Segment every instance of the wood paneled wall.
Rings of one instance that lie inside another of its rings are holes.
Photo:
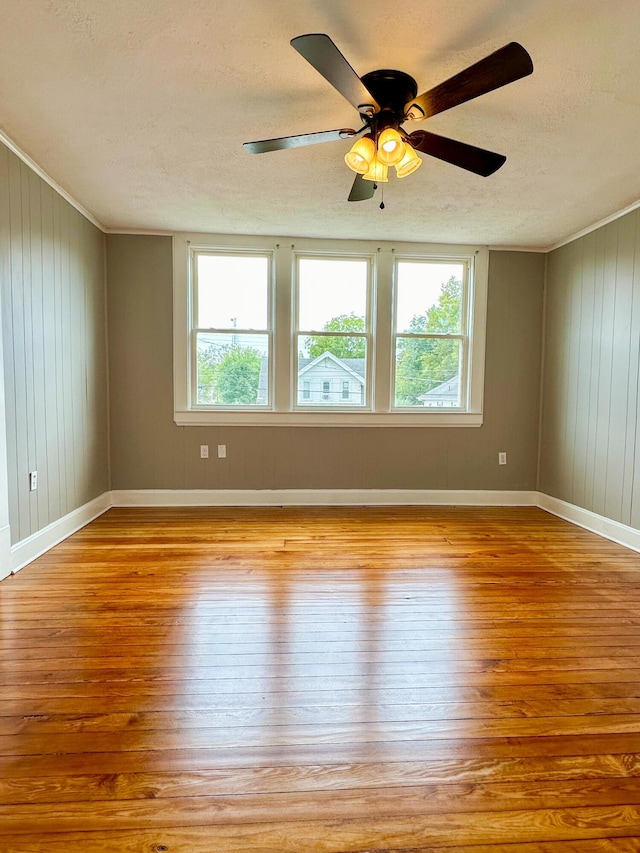
[[[548,258],[543,400],[539,488],[546,493],[635,528],[640,528],[640,445],[638,409],[640,318],[640,211],[635,211],[549,254]]]
[[[116,489],[535,489],[538,437],[544,255],[530,253],[494,252],[490,254],[484,426],[480,428],[361,428],[177,427],[173,422],[172,371],[172,258],[170,237],[107,235],[112,485]],[[227,444],[228,459],[199,459],[199,444]],[[498,451],[508,451],[509,465],[498,467]]]
[[[108,458],[108,395],[105,322],[104,235],[9,150],[0,143],[0,271],[4,355],[11,542],[20,541],[109,489]],[[38,471],[38,489],[29,491],[29,471]]]

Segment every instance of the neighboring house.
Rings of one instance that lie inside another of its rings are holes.
[[[421,395],[417,399],[426,407],[457,407],[460,405],[459,396],[459,376],[455,375],[450,379],[444,382],[427,392]]]
[[[328,351],[315,358],[299,358],[298,365],[297,405],[302,406],[362,406],[365,401],[365,359],[359,358],[340,359]],[[263,357],[258,388],[257,404],[267,403],[267,359]]]
[[[361,358],[340,359],[328,351],[315,358],[299,358],[298,363],[298,405],[307,405],[314,406],[329,405],[362,406],[365,401],[365,359]]]

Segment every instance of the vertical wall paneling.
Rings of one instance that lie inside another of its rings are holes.
[[[33,468],[38,470],[38,490],[31,494],[32,529],[40,529],[39,518],[48,518],[48,474],[46,465],[40,467],[39,459],[47,460],[47,412],[45,402],[44,318],[43,301],[44,297],[43,284],[43,237],[41,191],[42,182],[37,175],[27,168],[26,176],[29,190],[30,251],[31,269],[31,319],[32,383],[34,425],[33,446],[35,450],[33,463]]]
[[[40,475],[46,478],[46,491],[42,492],[48,496],[48,509],[53,517],[58,517],[62,514],[61,503],[59,436],[57,382],[57,359],[56,332],[57,326],[56,283],[54,223],[54,190],[44,183],[41,188],[42,239],[42,315],[47,320],[43,324],[43,359],[44,403],[46,422],[46,470],[41,470]]]
[[[627,439],[625,451],[623,490],[622,498],[623,516],[630,519],[632,526],[640,527],[640,500],[634,500],[634,486],[638,491],[636,496],[640,499],[640,439],[638,435],[640,428],[640,302],[640,216],[636,216],[635,225],[632,298],[631,304],[630,339],[628,377],[628,398],[626,433]],[[637,478],[635,474],[637,467],[639,472]]]
[[[603,306],[600,339],[594,342],[600,349],[599,381],[597,411],[596,448],[596,462],[594,484],[594,511],[604,516],[609,475],[608,467],[612,394],[612,383],[615,307],[619,219],[605,226],[603,294]]]
[[[27,361],[25,349],[24,314],[25,293],[30,283],[23,261],[23,241],[24,237],[22,213],[21,164],[17,158],[10,156],[10,171],[8,188],[10,207],[9,216],[11,269],[9,282],[11,313],[10,336],[3,341],[4,349],[12,352],[14,372],[14,400],[6,399],[6,421],[13,419],[15,445],[13,449],[16,457],[16,480],[10,483],[10,497],[13,484],[15,499],[10,499],[12,536],[26,536],[31,524],[29,495],[26,478],[29,469],[27,393]],[[7,453],[10,459],[12,446],[8,444]]]
[[[0,145],[0,233],[3,348],[11,541],[17,543],[108,490],[107,397],[104,287],[104,235],[5,147]],[[29,491],[29,471],[38,471],[38,490]]]
[[[0,287],[0,307],[2,311],[2,341],[12,340],[13,311],[11,287],[12,269],[11,235],[8,227],[2,227],[0,231],[0,279],[6,286]],[[0,145],[0,187],[4,187],[4,192],[0,191],[0,222],[7,224],[10,220],[11,209],[10,202],[11,161],[8,150]],[[3,346],[4,398],[12,400],[15,396],[15,373],[13,351]],[[7,489],[17,483],[17,462],[16,453],[7,453]],[[16,443],[15,419],[7,414],[5,418],[6,441],[8,447],[15,448]],[[9,521],[12,525],[17,522],[17,507],[10,506],[9,511]]]
[[[607,475],[605,495],[605,515],[618,518],[624,517],[629,518],[628,512],[623,512],[626,447],[631,438],[627,432],[627,418],[629,403],[630,354],[631,348],[631,310],[632,306],[636,221],[635,217],[624,217],[618,221],[618,231],[613,309],[612,357],[611,372],[611,398],[609,418],[609,438],[607,450]]]
[[[573,457],[573,502],[583,501],[586,490],[587,470],[587,455],[590,391],[590,370],[578,370],[577,367],[590,359],[589,339],[593,321],[594,297],[594,278],[586,272],[590,246],[586,240],[581,246],[581,255],[578,270],[573,274],[573,289],[579,297],[579,331],[575,338],[576,354],[575,358],[576,370],[575,384],[576,388],[575,403],[575,451]],[[589,336],[585,336],[585,330],[589,330]]]
[[[571,247],[571,271],[563,311],[563,315],[566,321],[566,327],[560,330],[564,340],[564,361],[567,373],[567,381],[563,392],[564,400],[564,412],[563,416],[565,440],[571,442],[575,447],[578,426],[577,419],[578,400],[577,395],[577,367],[579,360],[579,341],[576,318],[580,316],[581,304],[580,280],[582,261],[582,246],[575,242]],[[571,478],[575,472],[575,455],[562,466]]]
[[[8,426],[6,417],[5,394],[5,356],[3,342],[7,334],[9,314],[1,310],[7,296],[0,287],[0,579],[8,575],[12,569],[9,506],[9,460],[7,450],[7,438]],[[0,193],[0,222],[8,222],[10,209],[7,189],[9,182],[9,165],[8,152],[0,146],[0,186],[5,186],[5,191]],[[0,228],[0,281],[8,282],[10,278],[10,246],[8,229]],[[8,367],[6,373],[12,373],[12,367]],[[11,391],[14,383],[10,383]]]
[[[604,247],[605,239],[604,229],[595,232],[595,242],[592,246],[592,253],[589,257],[588,268],[593,268],[594,282],[594,317],[588,347],[591,351],[591,358],[589,362],[585,362],[585,369],[588,365],[590,372],[590,391],[588,411],[588,425],[587,460],[586,464],[587,476],[585,492],[585,506],[594,506],[596,490],[597,434],[598,420],[597,416],[600,384],[600,346],[594,346],[594,341],[600,341],[602,327],[604,290]]]
[[[635,211],[551,253],[548,259],[545,358],[539,490],[625,524],[640,527],[640,461],[638,457],[638,401],[640,342],[640,211]]]

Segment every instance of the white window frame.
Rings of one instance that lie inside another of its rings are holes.
[[[325,335],[329,337],[361,337],[365,339],[367,355],[365,365],[365,405],[356,404],[349,406],[337,401],[332,407],[322,405],[317,407],[317,411],[321,413],[352,411],[360,413],[372,411],[371,400],[372,396],[375,348],[372,330],[374,305],[373,294],[373,274],[375,254],[360,254],[353,252],[320,252],[299,251],[293,250],[293,272],[292,281],[294,308],[292,312],[293,324],[292,334],[294,343],[300,336]],[[367,270],[365,305],[366,319],[364,332],[353,333],[349,332],[327,332],[315,329],[301,329],[299,318],[299,278],[300,262],[307,259],[334,260],[339,261],[344,259],[365,262]],[[298,402],[296,375],[298,368],[298,345],[292,345],[294,360],[292,379],[292,411],[314,411],[313,407]],[[326,392],[323,386],[321,398],[331,400],[331,390],[326,397]]]
[[[190,380],[189,399],[194,401],[193,407],[199,410],[229,411],[229,409],[245,411],[268,411],[272,409],[273,389],[273,308],[274,301],[273,270],[273,252],[256,249],[237,251],[192,245],[189,249],[188,259],[189,269],[190,336]],[[267,258],[267,327],[263,329],[209,328],[200,327],[196,324],[199,317],[198,295],[199,291],[196,258],[202,255],[218,255],[242,257],[253,256]],[[251,334],[266,335],[268,342],[267,349],[268,357],[267,401],[263,404],[232,404],[225,406],[218,404],[197,404],[197,338],[199,333],[222,334],[236,334],[240,336]]]
[[[177,233],[173,235],[174,289],[174,422],[181,426],[202,425],[342,426],[479,427],[483,420],[484,374],[488,277],[488,248],[479,246],[457,246],[380,242],[321,240],[230,235],[209,235]],[[272,253],[271,277],[272,281],[271,317],[273,324],[269,382],[271,393],[271,405],[227,408],[193,405],[191,326],[193,311],[190,255],[192,248],[232,254],[242,252]],[[294,406],[296,357],[293,346],[295,331],[294,279],[296,255],[305,255],[372,256],[371,323],[371,367],[367,378],[370,408],[310,409]],[[469,313],[469,346],[466,405],[465,411],[447,408],[393,409],[393,373],[395,368],[394,335],[394,257],[408,257],[449,261],[469,261],[471,279],[467,309]]]
[[[462,413],[468,411],[471,384],[467,380],[473,358],[472,348],[473,286],[472,260],[458,257],[430,257],[411,255],[396,252],[394,260],[394,285],[392,351],[393,355],[392,386],[392,395],[394,399],[392,410],[400,412],[421,411],[421,407],[404,407],[395,405],[396,363],[396,349],[398,339],[459,340],[461,344],[460,373],[459,383],[460,393],[460,405],[455,407],[447,407],[448,411]],[[431,333],[416,333],[396,330],[396,322],[398,295],[398,266],[403,262],[423,264],[436,263],[446,263],[459,264],[463,267],[462,286],[462,298],[460,324],[460,333],[451,334]]]

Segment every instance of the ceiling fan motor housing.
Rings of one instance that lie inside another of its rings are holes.
[[[367,73],[361,78],[362,82],[374,98],[380,107],[380,113],[390,113],[393,120],[398,124],[405,120],[405,107],[407,103],[415,98],[417,94],[417,84],[414,78],[402,71],[387,69],[382,69]]]

